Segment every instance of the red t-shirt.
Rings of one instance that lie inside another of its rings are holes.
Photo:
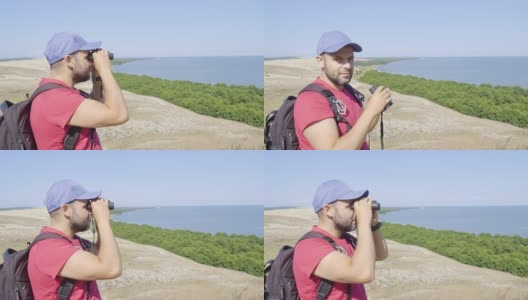
[[[313,274],[320,261],[329,254],[336,250],[328,241],[318,238],[312,238],[301,241],[297,244],[295,248],[293,260],[293,268],[297,289],[301,300],[315,300],[317,297],[317,288],[321,279]],[[342,300],[347,299],[347,284],[339,283],[334,283],[333,287],[326,300]],[[337,239],[321,228],[314,226],[312,230],[323,234],[333,239],[337,244],[345,249],[349,256],[354,255],[354,248],[344,239]],[[351,284],[351,299],[356,300],[366,300],[367,298],[364,286],[363,284]]]
[[[313,123],[329,118],[334,118],[334,113],[327,100],[322,94],[315,92],[303,92],[298,97],[295,103],[294,110],[294,119],[295,129],[299,142],[299,146],[301,150],[314,150],[308,139],[304,136],[303,131]],[[332,92],[336,98],[342,102],[346,108],[341,115],[348,120],[349,124],[353,127],[359,118],[362,112],[362,107],[355,98],[355,96],[351,94],[346,90],[337,90],[319,78],[317,78],[313,83],[321,85]],[[343,122],[339,122],[338,126],[339,132],[339,137],[343,136],[347,131],[347,125]],[[369,150],[369,144],[365,141],[360,150]]]
[[[75,111],[84,99],[80,91],[70,88],[63,82],[59,80],[48,78],[43,78],[38,85],[40,86],[46,83],[57,83],[65,86],[65,89],[53,89],[45,92],[36,97],[32,104],[30,114],[30,121],[36,143],[39,150],[60,150],[64,148],[63,141],[70,127],[68,123]],[[75,150],[101,150],[102,148],[97,132],[94,131],[93,138],[93,144],[90,138],[91,132],[91,128],[82,128],[77,142],[75,146]]]
[[[43,227],[41,232],[50,232],[57,233],[69,239],[72,243],[59,238],[40,241],[35,245],[31,249],[28,262],[28,273],[35,299],[42,300],[54,300],[58,299],[58,290],[63,278],[58,275],[65,264],[76,251],[83,251],[79,240],[70,238],[60,231],[49,227]],[[83,281],[77,280],[73,289],[70,295],[70,300],[86,300],[87,294],[87,282]],[[90,300],[97,300],[101,299],[97,285],[95,281],[91,281],[90,286]]]

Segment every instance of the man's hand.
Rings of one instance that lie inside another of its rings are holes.
[[[360,223],[363,226],[370,226],[370,225],[372,221],[372,203],[371,199],[367,197],[357,201],[355,201],[353,205],[358,227],[359,227]]]
[[[93,62],[94,67],[97,72],[101,73],[105,71],[111,70],[111,63],[109,57],[109,51],[105,49],[103,49],[92,52]]]
[[[386,105],[390,102],[391,98],[391,94],[389,88],[388,88],[381,86],[376,89],[376,90],[370,98],[367,105],[366,111],[367,111],[375,115],[377,115],[384,111]]]
[[[100,198],[94,201],[91,201],[91,208],[93,216],[97,224],[100,224],[105,221],[108,222],[110,219],[110,215],[109,211],[108,202],[105,198]]]

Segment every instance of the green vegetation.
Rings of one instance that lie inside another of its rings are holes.
[[[354,62],[354,66],[361,66],[365,67],[370,66],[376,66],[385,64],[393,62],[403,60],[412,59],[414,58],[369,58],[365,60],[355,60]]]
[[[112,215],[116,215],[123,214],[123,213],[140,209],[152,208],[150,207],[118,207],[113,210],[110,210],[110,214]]]
[[[528,89],[517,87],[493,86],[488,84],[476,85],[463,83],[459,83],[452,81],[436,81],[412,76],[408,75],[406,76],[391,74],[375,71],[366,71],[358,80],[371,84],[388,86],[393,90],[401,93],[423,97],[442,105],[468,115],[509,123],[519,127],[528,128]]]
[[[264,239],[253,235],[248,236],[242,235],[229,235],[222,233],[214,234],[195,232],[183,230],[172,230],[144,225],[128,224],[120,222],[112,222],[112,229],[116,236],[125,239],[139,243],[156,246],[181,256],[189,258],[200,263],[244,272],[256,276],[263,276],[262,269]]]
[[[478,235],[444,230],[432,230],[414,226],[384,223],[383,230],[384,236],[389,239],[402,243],[415,245],[426,248],[437,253],[449,257],[465,264],[507,272],[519,276],[528,277],[528,238],[524,238],[517,236],[506,236],[483,234]]]
[[[111,61],[112,66],[113,65],[116,66],[116,65],[120,65],[134,61],[138,60],[142,60],[146,58],[117,58]]]
[[[113,73],[121,88],[135,93],[157,97],[204,115],[242,122],[257,127],[262,127],[263,123],[262,118],[264,89],[253,86],[241,86],[221,84],[214,85],[184,81],[179,81],[167,80],[145,76],[132,75],[119,73]]]

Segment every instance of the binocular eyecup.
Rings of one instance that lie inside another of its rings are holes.
[[[393,105],[393,104],[392,100],[388,102],[385,107],[383,111],[385,111]],[[378,87],[379,86],[373,86],[368,90],[372,93],[370,94],[374,94],[374,93]]]
[[[88,61],[93,61],[93,51],[92,51],[88,53],[87,57]],[[110,52],[108,52],[109,58],[111,60],[115,59],[114,58],[114,53]]]
[[[109,210],[114,210],[114,202],[108,200],[108,202],[107,200]],[[92,200],[88,202],[87,207],[89,209],[93,208],[91,206],[91,202],[94,201],[98,201],[96,200]]]

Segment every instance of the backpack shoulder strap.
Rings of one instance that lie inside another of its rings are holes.
[[[71,241],[65,237],[59,234],[51,232],[43,232],[45,233],[40,233],[31,243],[29,246],[29,248],[30,248],[37,243],[43,240],[52,239],[62,239],[66,240],[71,243]]]
[[[75,285],[76,280],[68,278],[64,278],[58,290],[59,300],[67,300],[69,297]],[[67,240],[68,242],[73,243],[69,239],[59,234],[50,232],[46,232],[44,233],[40,233],[33,241],[30,245],[28,249],[28,253],[32,246],[39,242],[43,240],[52,239],[54,238]]]
[[[325,300],[330,293],[333,287],[334,282],[323,278],[322,277],[317,289],[317,300]],[[336,251],[338,246],[336,242],[331,238],[323,234],[318,232],[310,231],[303,236],[297,243],[303,240],[313,238],[318,238],[323,239],[329,242],[334,248]],[[347,240],[348,243],[352,245],[355,250],[356,246],[356,238],[348,233],[344,233],[342,237]],[[351,298],[351,288],[350,283],[347,287],[347,300]]]
[[[342,236],[342,238],[346,240],[355,250],[357,246],[357,238],[352,235],[348,233],[344,233]]]
[[[331,291],[333,287],[334,282],[323,278],[321,278],[321,280],[318,286],[316,291],[317,293],[317,300],[324,300],[327,298]],[[307,233],[296,243],[298,243],[301,241],[306,239],[317,238],[323,239],[327,241],[331,244],[333,248],[337,250],[337,243],[331,238],[323,234],[318,232],[311,231]]]
[[[346,84],[344,87],[344,89],[348,91],[349,93],[353,95],[362,108],[363,108],[364,104],[364,95],[360,92],[352,87],[350,84]]]
[[[347,119],[342,117],[337,106],[337,99],[333,93],[319,84],[311,83],[302,90],[299,95],[305,92],[316,92],[324,96],[328,102],[334,114],[334,118],[337,123],[346,123],[347,127],[347,132],[352,128]]]
[[[65,88],[65,89],[69,88],[65,86],[57,83],[47,83],[40,86],[36,89],[28,100],[31,102],[38,96],[42,93],[52,89]]]
[[[81,128],[75,126],[71,126],[66,135],[63,141],[64,150],[73,150],[77,141],[79,137]],[[54,89],[62,88],[69,89],[69,88],[63,85],[56,83],[47,83],[42,85],[37,88],[29,99],[30,103],[39,95],[44,92],[49,90]],[[89,95],[83,91],[80,92],[83,97],[89,97]]]

